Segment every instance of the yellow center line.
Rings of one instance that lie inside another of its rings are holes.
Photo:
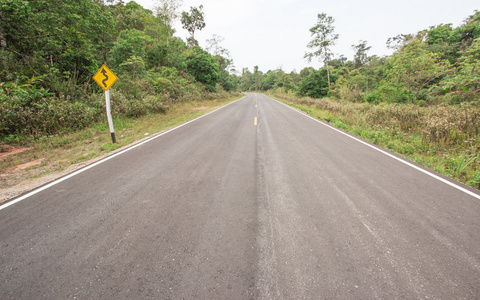
[[[257,117],[255,117],[254,122],[254,126],[257,126]]]

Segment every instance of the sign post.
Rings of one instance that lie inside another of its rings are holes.
[[[110,96],[109,89],[115,82],[119,78],[104,64],[97,72],[93,77],[94,81],[102,88],[105,90],[106,107],[107,115],[108,122],[112,140],[113,143],[117,143],[116,142],[115,134],[111,114],[110,100]]]

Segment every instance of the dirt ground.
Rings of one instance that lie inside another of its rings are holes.
[[[153,137],[158,134],[146,136],[146,137],[133,143],[117,149],[113,151],[83,162],[75,164],[67,164],[63,159],[55,160],[46,160],[43,158],[38,158],[26,163],[19,164],[5,170],[0,170],[0,203],[4,202],[42,186],[59,178],[67,175],[75,171],[132,146],[145,140]],[[8,145],[1,145],[0,161],[19,154],[30,149],[28,148],[13,147]],[[51,168],[52,165],[62,166],[59,171],[45,174],[45,169]]]

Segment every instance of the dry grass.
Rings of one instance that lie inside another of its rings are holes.
[[[436,171],[480,190],[480,108],[478,102],[466,103],[457,106],[447,105],[421,107],[413,104],[382,104],[378,105],[366,103],[338,102],[327,99],[298,98],[291,94],[277,93],[274,96],[281,100],[331,124],[378,145],[393,151]]]

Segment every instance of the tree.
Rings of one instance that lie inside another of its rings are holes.
[[[229,51],[221,46],[220,43],[224,41],[224,38],[215,34],[214,34],[212,38],[207,40],[207,48],[206,46],[207,51],[211,53],[214,57],[217,63],[221,70],[225,70],[229,73],[234,68],[232,59]]]
[[[291,90],[296,90],[296,87],[291,76],[288,74],[283,74],[283,75],[278,82],[277,80],[276,86],[282,88],[287,92]]]
[[[135,56],[131,56],[128,60],[120,64],[120,67],[128,72],[132,74],[132,80],[135,80],[135,75],[144,71],[145,62],[143,61],[142,57]]]
[[[254,66],[253,79],[253,88],[255,91],[259,91],[261,88],[261,84],[263,76],[263,75],[262,71],[260,71],[258,66]]]
[[[367,53],[371,48],[371,46],[367,46],[367,41],[360,40],[358,45],[352,45],[352,48],[355,52],[354,59],[354,66],[355,68],[359,68],[363,66],[368,63],[368,57]]]
[[[242,74],[240,80],[241,84],[241,88],[243,91],[247,91],[251,89],[252,88],[254,84],[253,75],[249,70],[248,68],[243,68],[242,70]]]
[[[211,39],[207,39],[207,48],[206,46],[207,51],[208,51],[214,55],[230,56],[228,50],[220,46],[220,42],[221,43],[226,39],[218,35],[214,34]]]
[[[451,64],[446,60],[441,60],[438,54],[430,52],[423,48],[422,43],[418,41],[414,41],[405,46],[401,51],[394,54],[390,61],[392,67],[390,75],[391,78],[396,79],[399,85],[405,85],[413,95],[413,100],[415,103],[418,98],[419,92],[430,84],[435,80],[446,74],[449,70]]]
[[[190,43],[189,43],[191,47],[195,46],[196,42],[194,34],[196,30],[202,30],[206,25],[204,21],[203,5],[200,5],[199,8],[193,7],[190,8],[190,13],[186,12],[182,12],[182,16],[181,21],[183,28],[187,30],[191,35],[190,39]]]
[[[427,49],[432,52],[440,55],[444,59],[448,59],[450,63],[455,64],[457,60],[461,53],[458,51],[460,43],[461,35],[457,30],[453,31],[452,24],[442,24],[437,26],[433,26],[427,31],[427,37],[426,41],[427,45]]]
[[[329,90],[328,81],[328,73],[326,68],[323,68],[318,71],[314,70],[299,83],[299,94],[303,96],[307,96],[315,98],[319,98],[327,96]],[[334,83],[337,78],[335,74],[331,74],[331,79]]]
[[[398,34],[398,35],[394,37],[388,38],[387,43],[386,41],[387,48],[392,49],[398,51],[403,47],[405,46],[415,38],[412,34]]]
[[[280,80],[284,73],[282,70],[276,70],[272,71],[270,69],[265,75],[262,80],[261,85],[261,89],[265,91],[269,90],[274,88]]]
[[[324,60],[323,61],[327,71],[328,86],[329,90],[331,85],[330,80],[330,71],[329,73],[328,63],[331,57],[332,57],[331,48],[336,42],[339,36],[339,35],[334,33],[334,28],[333,24],[334,20],[331,16],[328,16],[324,13],[322,13],[317,15],[317,24],[310,29],[312,40],[308,43],[307,47],[315,50],[309,53],[305,54],[304,58],[307,58],[310,63],[314,56]]]
[[[218,81],[219,77],[218,71],[218,67],[214,59],[210,54],[199,47],[195,46],[184,52],[185,59],[185,63],[187,67],[187,72],[193,76],[197,81],[202,83],[211,91],[215,91],[215,86]]]
[[[157,0],[156,4],[154,8],[156,15],[162,22],[164,24],[168,31],[166,42],[169,43],[169,37],[173,35],[173,21],[179,17],[178,11],[177,13],[178,8],[182,5],[182,0]]]
[[[476,38],[473,42],[470,47],[466,50],[464,55],[460,58],[458,63],[459,67],[455,75],[452,79],[454,86],[457,90],[472,91],[475,93],[480,93],[480,38]]]
[[[163,66],[168,67],[173,67],[184,70],[186,67],[184,64],[183,56],[181,54],[185,51],[186,47],[185,43],[182,39],[174,38],[170,40],[168,45],[164,43],[157,43],[155,44],[147,50],[146,57],[147,68],[150,69],[150,68]]]
[[[55,1],[47,0],[28,1],[2,0],[0,6],[0,43],[1,49],[9,53],[7,61],[3,59],[7,54],[0,54],[3,67],[6,73],[5,77],[17,76],[22,81],[33,76],[45,76],[56,82],[66,73],[71,83],[84,82],[91,78],[91,72],[97,67],[96,55],[104,45],[101,39],[101,33],[107,31],[109,27],[116,27],[109,12],[104,10],[94,2],[87,0]],[[4,78],[10,80],[14,78]]]
[[[135,29],[130,30],[125,30],[121,32],[111,51],[112,61],[116,66],[118,66],[133,56],[144,58],[146,53],[146,46],[153,40],[143,32]]]

